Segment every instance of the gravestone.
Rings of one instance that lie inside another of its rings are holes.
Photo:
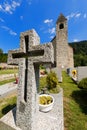
[[[23,33],[21,33],[20,40],[20,49],[16,50],[9,51],[8,56],[8,63],[11,64],[19,64],[19,74],[18,91],[17,103],[16,120],[16,125],[23,130],[35,130],[36,114],[39,110],[38,106],[37,91],[39,84],[39,65],[42,63],[51,63],[54,61],[53,56],[54,58],[53,49],[52,43],[40,45],[40,41],[38,36],[35,30],[31,30]]]
[[[77,82],[81,81],[82,79],[87,77],[87,66],[80,66],[78,67],[77,68]]]
[[[58,78],[58,82],[62,82],[63,78],[62,80],[62,69],[58,67],[54,67],[56,68],[52,68],[52,72],[53,70],[56,74]]]

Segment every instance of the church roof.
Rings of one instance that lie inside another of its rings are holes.
[[[61,13],[56,22],[56,23],[63,22],[67,20],[67,18],[64,18],[66,17],[62,14]]]

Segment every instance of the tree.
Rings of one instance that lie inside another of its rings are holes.
[[[73,48],[74,54],[74,63],[75,67],[78,66],[87,66],[87,41],[82,41],[78,42],[74,43],[76,42],[72,43],[68,44]]]
[[[3,54],[3,51],[0,47],[0,54]]]

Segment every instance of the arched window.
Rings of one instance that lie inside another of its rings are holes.
[[[62,22],[59,26],[59,29],[63,29],[64,28],[64,24]]]

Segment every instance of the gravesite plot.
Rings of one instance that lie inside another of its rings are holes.
[[[48,43],[40,45],[40,39],[35,30],[32,30],[28,31],[21,33],[20,40],[20,48],[17,50],[15,50],[9,51],[8,56],[8,64],[18,64],[19,66],[19,78],[18,87],[17,104],[16,108],[15,108],[0,119],[0,130],[64,130],[63,110],[63,95],[62,88],[58,94],[52,94],[53,98],[54,98],[54,102],[52,110],[48,112],[43,112],[39,111],[39,100],[38,102],[39,95],[37,91],[38,90],[39,82],[39,68],[40,64],[49,64],[54,63],[54,52],[52,43]]]

